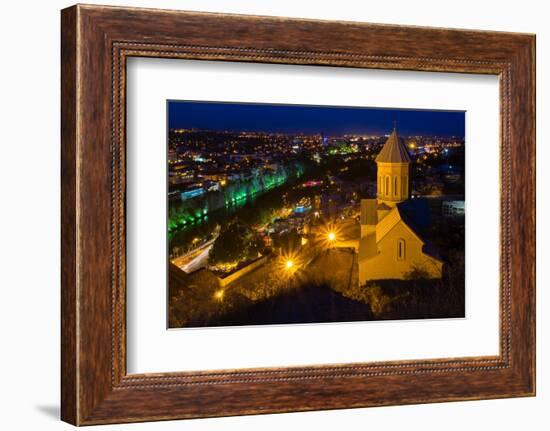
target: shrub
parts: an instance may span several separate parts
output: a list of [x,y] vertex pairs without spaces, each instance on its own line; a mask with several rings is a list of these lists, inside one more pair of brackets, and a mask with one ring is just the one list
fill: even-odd
[[258,257],[259,253],[263,252],[263,243],[253,230],[246,226],[237,222],[233,222],[223,228],[211,249],[209,253],[209,264],[215,266],[216,264],[231,263],[236,263],[252,259]]

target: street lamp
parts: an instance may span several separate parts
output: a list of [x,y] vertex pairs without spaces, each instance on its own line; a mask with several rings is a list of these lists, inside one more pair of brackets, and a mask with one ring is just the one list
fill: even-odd
[[300,269],[301,265],[300,257],[296,253],[290,252],[284,254],[280,256],[278,263],[278,269],[284,278],[290,278]]
[[221,288],[220,290],[216,291],[214,295],[215,299],[222,301],[224,296],[224,292]]
[[329,232],[328,235],[328,239],[331,243],[332,242],[335,240],[336,236],[334,232]]

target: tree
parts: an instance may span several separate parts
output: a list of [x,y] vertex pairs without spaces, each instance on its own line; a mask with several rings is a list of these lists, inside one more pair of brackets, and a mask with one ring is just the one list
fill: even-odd
[[423,265],[417,264],[416,263],[412,265],[411,270],[405,273],[404,275],[406,280],[417,281],[425,280],[430,278],[430,276],[429,272]]
[[232,222],[221,229],[220,234],[216,240],[209,253],[209,263],[212,265],[223,263],[236,263],[252,259],[258,256],[258,253],[263,252],[263,244],[261,240],[253,230],[248,227],[238,222]]
[[282,252],[287,253],[295,252],[300,248],[301,244],[301,237],[295,229],[286,232],[273,235],[273,244],[275,248],[279,248]]

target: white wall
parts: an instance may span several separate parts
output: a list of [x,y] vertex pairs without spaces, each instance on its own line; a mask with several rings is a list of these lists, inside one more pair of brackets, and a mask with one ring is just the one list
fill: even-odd
[[[3,429],[67,429],[71,428],[57,420],[59,391],[59,54],[59,9],[72,4],[64,0],[3,2],[0,18],[2,49],[2,66],[0,70],[0,146],[0,179],[2,198],[0,217],[0,287],[5,295],[0,302],[0,314],[2,333],[0,394],[3,408],[0,423]],[[542,288],[549,282],[550,273],[542,265],[550,256],[543,244],[550,242],[550,233],[543,220],[550,217],[548,192],[543,197],[541,184],[550,184],[550,171],[538,170],[538,320],[538,397],[533,398],[274,415],[102,427],[108,429],[184,430],[333,429],[356,430],[370,428],[421,430],[464,430],[488,427],[501,430],[546,429],[550,420],[549,407],[550,397],[549,348],[550,320],[545,312],[550,304],[550,297]],[[102,0],[101,3],[137,6],[389,23],[528,32],[537,33],[537,108],[539,120],[550,117],[549,84],[550,29],[544,2],[535,0],[486,2],[465,0],[459,2],[421,1],[365,2],[345,0],[325,2],[300,0],[191,0],[187,1],[149,0],[112,1]],[[542,161],[550,163],[550,150],[541,143],[548,141],[549,125],[540,120],[537,129],[539,167]]]

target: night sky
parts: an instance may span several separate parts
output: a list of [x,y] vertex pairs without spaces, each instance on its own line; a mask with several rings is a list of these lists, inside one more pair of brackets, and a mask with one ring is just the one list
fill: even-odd
[[346,107],[239,103],[168,101],[168,114],[169,128],[190,128],[223,131],[250,131],[311,134],[322,133],[327,136],[349,134],[388,134],[396,121],[398,132],[402,135],[465,136],[465,113],[456,111],[412,110]]

